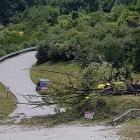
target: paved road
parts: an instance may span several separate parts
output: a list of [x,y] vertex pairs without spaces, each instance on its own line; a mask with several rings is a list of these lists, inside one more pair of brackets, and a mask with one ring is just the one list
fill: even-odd
[[34,128],[36,127],[31,128],[18,126],[1,126],[0,129],[0,139],[3,140],[118,140],[121,138],[117,135],[116,128],[108,127],[98,125],[96,126],[89,126],[91,127],[85,126],[86,127],[79,126],[81,127],[74,126],[70,126],[51,128]]
[[[16,96],[19,103],[27,103],[30,101],[22,96],[21,95],[39,95],[38,94],[35,90],[35,86],[32,82],[30,78],[30,71],[28,70],[24,70],[22,69],[30,68],[36,61],[35,55],[36,53],[34,50],[33,52],[29,52],[15,57],[9,59],[0,64],[0,82],[2,82],[5,86],[9,86],[12,93]],[[42,115],[50,114],[54,114],[54,106],[49,107],[37,108],[31,109],[35,106],[31,106],[24,104],[19,104],[18,103],[17,108],[11,115],[12,116],[16,116],[20,114],[24,114],[22,116],[28,117]],[[42,101],[42,99],[41,98],[37,98],[33,97],[29,100],[34,101]],[[22,94],[20,95],[18,94]]]
[[[33,140],[72,140],[70,139],[77,140],[119,140],[119,136],[117,134],[116,129],[112,127],[100,126],[96,125],[98,126],[87,126],[83,127],[83,126],[78,127],[74,126],[69,126],[53,128],[31,128],[20,126],[0,126],[0,140]],[[26,95],[38,95],[38,94],[35,90],[35,85],[31,82],[30,75],[30,71],[28,70],[22,70],[26,68],[31,68],[31,66],[36,62],[35,53],[37,52],[28,52],[30,53],[23,54],[7,60],[0,64],[0,82],[1,82],[7,86],[10,86],[10,90],[14,93],[17,98],[18,102],[23,103],[28,103],[27,99],[19,95],[19,94]],[[32,109],[33,106],[30,106],[25,104],[21,105],[19,103],[16,110],[10,115],[14,116],[20,113],[24,113],[25,116],[28,117],[40,115],[50,114],[54,114],[54,109],[53,111],[54,106],[50,107],[44,107],[44,110],[40,108],[36,108]],[[41,98],[33,98],[30,100],[35,101],[42,101]]]

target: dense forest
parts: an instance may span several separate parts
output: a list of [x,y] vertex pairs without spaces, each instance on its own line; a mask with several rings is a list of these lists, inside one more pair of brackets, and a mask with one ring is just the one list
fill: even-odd
[[140,4],[139,0],[16,0],[12,1],[8,0],[2,0],[0,6],[0,22],[6,24],[12,21],[14,22],[13,19],[17,14],[20,14],[31,7],[37,5],[49,5],[55,7],[56,7],[60,10],[61,14],[68,14],[73,11],[78,11],[79,9],[83,9],[89,12],[98,11],[98,10],[102,10],[105,12],[110,12],[113,6],[123,4],[123,5],[127,5],[129,9],[136,11],[139,11],[140,9]]
[[9,53],[23,48],[39,45],[38,54],[37,53],[38,64],[43,63],[47,61],[66,61],[77,60],[84,65],[95,63],[101,63],[106,62],[110,64],[117,69],[121,68],[125,69],[129,72],[134,71],[140,71],[140,13],[140,0],[71,0],[16,0],[12,1],[8,0],[4,0],[0,5],[0,20],[1,24],[0,29],[0,56],[2,56]]
[[36,45],[40,45],[37,57],[38,59],[38,63],[42,63],[51,60],[56,61],[54,60],[67,61],[77,59],[86,61],[91,62],[99,62],[104,61],[110,63],[115,67],[121,67],[129,65],[133,70],[139,71],[140,69],[139,62],[140,64],[140,58],[139,54],[140,50],[140,27],[139,29],[140,22],[140,18],[139,14],[140,10],[140,0],[15,0],[13,1],[7,0],[1,2],[0,7],[0,56],[1,56],[19,49],[28,47]]

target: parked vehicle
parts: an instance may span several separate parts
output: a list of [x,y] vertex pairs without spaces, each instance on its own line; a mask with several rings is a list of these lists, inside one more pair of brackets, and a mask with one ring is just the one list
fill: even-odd
[[36,87],[36,91],[40,93],[48,93],[48,86],[49,80],[47,79],[39,79],[39,81],[37,83]]

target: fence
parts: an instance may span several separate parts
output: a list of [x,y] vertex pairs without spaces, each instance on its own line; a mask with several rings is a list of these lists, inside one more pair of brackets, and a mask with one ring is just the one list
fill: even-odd
[[0,62],[1,62],[7,59],[20,54],[27,52],[36,50],[38,47],[39,46],[34,46],[36,47],[32,47],[25,49],[21,50],[11,53],[0,58]]
[[116,125],[128,119],[139,118],[140,116],[140,109],[130,109],[125,112],[119,115],[114,119],[113,118],[112,124],[115,125]]

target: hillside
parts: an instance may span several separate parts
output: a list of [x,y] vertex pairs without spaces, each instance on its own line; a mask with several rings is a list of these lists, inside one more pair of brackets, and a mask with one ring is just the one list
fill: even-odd
[[[0,57],[18,50],[34,46],[38,46],[36,57],[38,62],[32,67],[31,74],[31,78],[27,75],[26,71],[22,71],[26,66],[28,69],[27,63],[28,59],[34,59],[30,65],[34,63],[36,59],[33,58],[35,54],[16,59],[17,61],[13,61],[15,66],[13,70],[7,67],[6,69],[9,73],[3,78],[7,80],[7,75],[11,75],[13,77],[9,83],[15,88],[17,88],[17,94],[22,93],[30,105],[30,100],[37,104],[37,107],[32,107],[35,109],[43,109],[41,108],[36,108],[45,104],[45,106],[51,108],[52,113],[55,109],[66,108],[65,112],[45,117],[34,117],[30,119],[25,119],[20,123],[27,124],[43,124],[49,127],[50,126],[58,125],[64,123],[89,123],[90,125],[103,120],[108,121],[117,115],[131,108],[140,108],[139,96],[138,96],[140,89],[140,56],[140,0],[12,0],[3,0],[0,4]],[[0,84],[0,117],[8,116],[15,107],[15,98],[11,95],[6,100],[4,87]],[[35,88],[31,80],[35,83],[40,79],[38,78],[45,78],[50,80],[49,89],[46,95],[40,95],[44,102],[41,102],[40,98],[31,98],[38,95],[37,91],[35,94]],[[134,138],[139,137],[139,132],[137,122],[139,123],[139,119],[126,124],[122,130],[123,136],[135,136]],[[94,112],[95,116],[94,121],[90,120],[88,121],[84,119],[84,112],[87,111]],[[38,114],[39,110],[31,111],[26,110],[28,103],[25,108],[23,105],[19,106],[28,114]],[[20,69],[20,73],[14,74],[10,72],[13,72]],[[47,113],[48,109],[42,111]],[[25,88],[27,83],[28,89]],[[16,112],[20,111],[19,107]],[[14,80],[16,76],[17,80]],[[18,65],[18,63],[23,65]]]
[[[84,34],[88,34],[84,31],[92,27],[93,31],[94,30],[93,26],[96,27],[95,25],[101,23],[106,23],[112,26],[111,29],[116,28],[115,23],[117,27],[117,22],[120,22],[126,25],[127,23],[131,27],[136,28],[139,24],[140,21],[138,12],[140,11],[140,4],[139,0],[122,0],[124,1],[116,0],[105,0],[101,1],[97,0],[86,0],[82,1],[76,0],[35,0],[30,1],[26,0],[15,0],[14,2],[9,0],[4,0],[0,5],[0,23],[2,24],[0,27],[0,56],[2,56],[13,51],[28,47],[33,46],[39,43],[39,41],[46,40],[47,38],[47,34],[55,35],[58,31],[57,30],[61,31],[65,34],[67,30],[71,28],[76,27],[75,31],[76,30],[80,31],[81,35]],[[121,4],[127,5],[128,9],[124,6],[118,6]],[[103,28],[108,25],[102,25],[102,29]],[[129,8],[132,12],[127,12]],[[100,39],[98,34],[97,39]],[[119,8],[113,8],[114,6]],[[95,12],[99,10],[101,12]],[[82,23],[83,21],[83,25],[79,25]],[[2,26],[6,24],[6,27]],[[86,28],[81,26],[87,26]],[[99,44],[100,42],[95,41]],[[90,25],[86,23],[90,23]],[[114,16],[115,18],[111,17]],[[94,35],[91,34],[90,36]],[[108,31],[103,31],[106,32]],[[139,48],[138,51],[139,53]]]
[[[91,89],[95,89],[99,84],[108,82],[111,83],[115,81],[123,81],[127,85],[127,81],[131,81],[132,77],[135,73],[139,73],[140,69],[140,20],[139,7],[140,5],[139,0],[105,0],[101,1],[97,0],[51,0],[34,0],[30,1],[26,0],[16,0],[13,2],[6,0],[1,5],[0,16],[1,24],[3,24],[0,28],[0,57],[7,54],[20,49],[35,46],[35,45],[39,46],[36,57],[38,65],[47,62],[62,62],[69,63],[74,62],[82,67],[81,73],[75,87],[72,91],[70,86],[67,92],[72,92],[72,95],[75,90],[81,90],[90,92]],[[60,92],[60,96],[65,96],[65,91],[57,91]],[[84,94],[84,96],[80,99],[81,103],[88,94]]]
[[74,10],[75,11],[77,11],[80,7],[87,10],[87,9],[92,11],[96,11],[97,10],[102,9],[107,12],[109,12],[113,6],[119,4],[123,4],[128,5],[129,8],[133,10],[139,11],[140,9],[140,4],[139,0],[101,0],[103,1],[97,0],[61,0],[15,0],[13,1],[7,0],[3,1],[2,0],[0,7],[0,22],[5,23],[5,24],[11,21],[12,20],[11,17],[13,17],[13,20],[16,16],[17,13],[17,15],[19,14],[25,10],[29,8],[34,5],[50,5],[59,7],[62,13],[68,13]]
[[[139,103],[140,97],[138,96],[127,95],[119,96],[103,96],[99,94],[96,94],[94,91],[89,94],[84,93],[80,94],[80,90],[77,94],[76,91],[69,90],[72,81],[74,87],[77,87],[76,83],[80,84],[77,78],[78,77],[80,77],[80,73],[82,72],[82,68],[78,65],[74,63],[67,63],[59,62],[55,63],[51,62],[48,62],[38,66],[33,66],[31,72],[31,78],[34,83],[37,83],[39,79],[44,78],[48,79],[50,80],[49,87],[49,93],[53,99],[53,101],[61,106],[64,106],[72,109],[72,112],[67,112],[63,115],[63,113],[60,118],[65,118],[62,123],[69,121],[74,121],[78,119],[83,119],[83,115],[84,111],[89,110],[95,112],[96,115],[95,120],[100,121],[98,120],[103,120],[112,118],[113,116],[118,115],[127,110],[133,108],[140,108],[140,101]],[[36,117],[30,120],[29,119],[29,123],[35,123],[36,121],[39,123],[48,122],[51,117],[49,119],[45,118]],[[65,73],[77,76],[77,77],[76,77],[70,76],[71,80],[70,82],[70,80],[67,75],[63,74],[64,73]],[[54,116],[54,118],[55,123],[61,123],[60,119],[59,121],[55,120],[59,115]],[[140,80],[139,76],[135,76],[135,79]],[[54,126],[56,124],[52,122]],[[87,96],[91,98],[86,98]],[[74,113],[76,115],[71,115]],[[60,73],[55,73],[55,72],[59,72]]]

